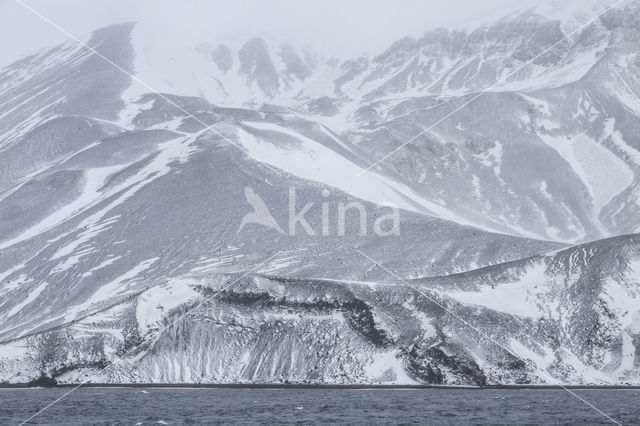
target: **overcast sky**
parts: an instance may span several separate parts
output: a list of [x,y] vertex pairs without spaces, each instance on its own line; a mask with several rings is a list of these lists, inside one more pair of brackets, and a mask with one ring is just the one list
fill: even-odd
[[[325,54],[342,56],[366,51],[376,53],[403,36],[417,36],[434,27],[458,25],[469,22],[478,22],[507,14],[517,8],[527,7],[534,0],[260,0],[21,0],[73,34],[80,36],[100,27],[114,23],[135,20],[152,20],[165,23],[175,29],[205,32],[210,40],[235,38],[257,35],[290,40],[312,47]],[[0,0],[0,65],[6,64],[38,49],[55,45],[65,40],[65,36],[14,0]],[[537,0],[538,3],[554,0]],[[562,0],[568,2],[582,0]]]

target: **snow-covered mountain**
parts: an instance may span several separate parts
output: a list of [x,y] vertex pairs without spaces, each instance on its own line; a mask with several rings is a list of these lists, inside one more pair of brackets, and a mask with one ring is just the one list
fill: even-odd
[[[567,39],[562,21],[547,19],[548,10],[531,9],[470,31],[439,29],[417,39],[403,38],[375,57],[364,56],[340,63],[292,46],[255,38],[231,47],[183,40],[168,50],[144,25],[132,32],[137,52],[134,67],[141,79],[158,91],[204,98],[218,106],[253,108],[268,104],[323,124],[379,160],[419,134],[419,138],[389,157],[384,163],[419,186],[425,196],[441,204],[455,206],[455,213],[475,224],[513,234],[565,242],[581,242],[636,231],[635,210],[636,170],[640,162],[634,146],[638,108],[636,8],[634,4],[621,11],[613,10],[584,28],[574,28]],[[138,85],[130,90],[128,100],[136,100],[148,89]],[[522,157],[527,156],[528,179],[522,179]],[[490,92],[476,99],[482,91]]]
[[[379,54],[339,61],[295,45],[256,38],[226,42],[163,35],[143,22],[117,25],[96,31],[85,41],[91,49],[74,42],[24,58],[0,71],[0,369],[0,381],[25,382],[48,376],[63,381],[91,380],[117,382],[240,382],[567,383],[640,383],[640,245],[640,121],[639,2],[632,1],[580,28],[571,18],[558,20],[547,12],[531,8],[470,30],[441,29],[398,41]],[[325,218],[331,207],[355,202],[380,219],[388,202],[400,208],[399,233],[363,233],[355,214],[342,228]],[[257,196],[270,210],[270,228],[242,221]],[[312,232],[289,232],[292,196],[297,210],[314,202],[305,217]]]

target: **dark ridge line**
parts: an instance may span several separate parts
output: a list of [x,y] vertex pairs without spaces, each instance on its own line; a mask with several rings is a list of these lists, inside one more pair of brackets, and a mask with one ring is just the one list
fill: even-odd
[[[431,281],[442,279],[448,279],[467,276],[479,273],[484,273],[489,272],[499,267],[504,266],[510,267],[518,264],[536,260],[546,257],[551,253],[559,254],[568,251],[587,247],[592,245],[597,242],[604,242],[635,237],[640,237],[640,233],[632,233],[628,234],[617,235],[577,244],[565,244],[565,247],[547,252],[543,252],[520,258],[484,266],[477,268],[448,274],[408,279],[406,281],[418,284],[427,284]],[[319,281],[331,281],[340,284],[346,284],[348,280],[321,278],[286,277],[270,274],[255,273],[248,276],[257,276],[272,280],[286,282],[311,283]],[[377,280],[377,282],[389,284],[397,283],[397,280]],[[235,276],[240,274],[236,272],[222,273],[219,276]],[[546,242],[543,239],[538,241]],[[507,234],[498,234],[502,236]]]

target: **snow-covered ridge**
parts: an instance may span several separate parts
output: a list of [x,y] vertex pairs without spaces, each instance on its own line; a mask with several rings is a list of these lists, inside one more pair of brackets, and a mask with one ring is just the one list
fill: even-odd
[[[167,37],[163,28],[151,22],[139,22],[131,35],[135,53],[135,71],[137,76],[159,92],[202,97],[217,105],[233,106],[256,105],[267,102],[294,108],[310,100],[340,98],[348,102],[385,97],[407,97],[433,95],[458,96],[489,88],[497,90],[529,90],[566,85],[582,78],[592,67],[607,46],[606,36],[597,37],[586,45],[578,40],[586,28],[567,37],[607,7],[608,0],[590,0],[589,4],[527,6],[515,12],[471,29],[457,30],[440,29],[426,33],[421,39],[401,39],[384,52],[344,61],[323,57],[308,47],[297,46],[285,40],[264,39],[260,37],[226,40],[208,40],[206,34],[192,34],[175,30]],[[145,91],[138,87],[127,94],[128,100]],[[536,55],[542,55],[534,64],[527,65]],[[598,28],[600,22],[597,18],[590,27]],[[552,62],[545,59],[552,56],[558,57]]]

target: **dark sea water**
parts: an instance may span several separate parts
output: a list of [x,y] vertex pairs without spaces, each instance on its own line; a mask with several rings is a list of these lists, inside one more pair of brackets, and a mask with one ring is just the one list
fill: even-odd
[[[31,421],[30,424],[104,424],[226,424],[230,423],[249,424],[315,423],[386,424],[612,424],[609,420],[564,390],[555,389],[551,390],[471,390],[433,389],[408,390],[278,389],[160,388],[80,388]],[[0,425],[18,424],[70,389],[52,389],[0,389]],[[575,390],[574,392],[622,424],[640,424],[640,390]]]

